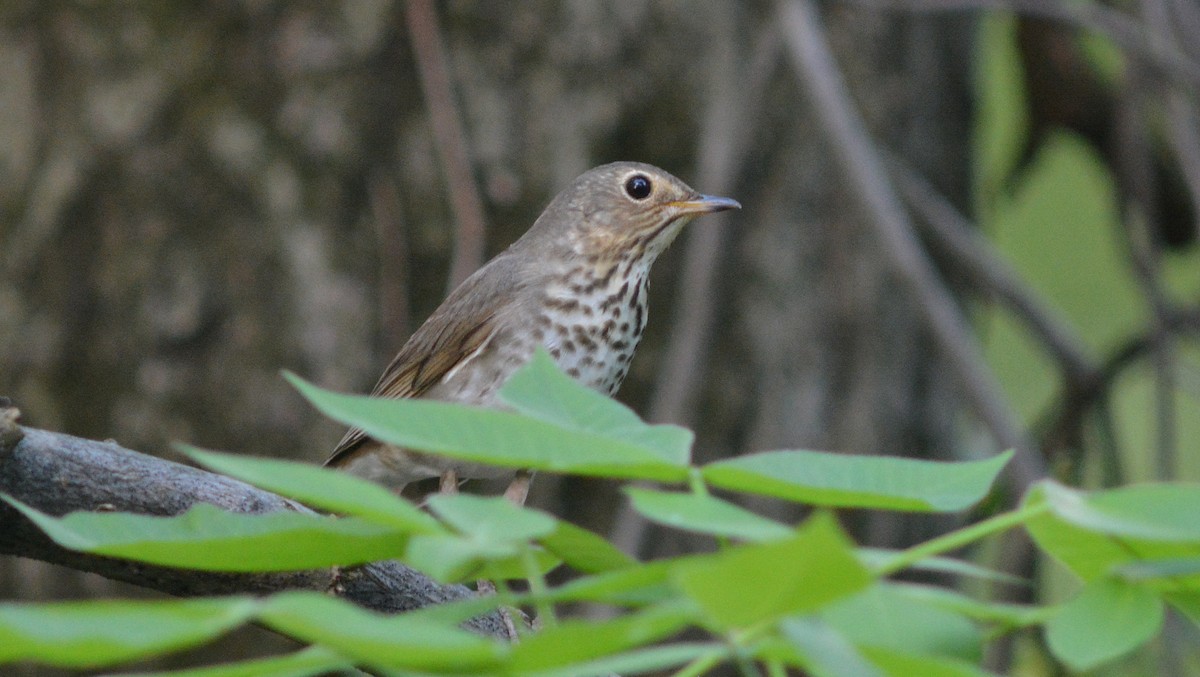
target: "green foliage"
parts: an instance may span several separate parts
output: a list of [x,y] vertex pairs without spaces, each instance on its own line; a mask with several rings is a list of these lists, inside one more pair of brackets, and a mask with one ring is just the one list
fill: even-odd
[[[286,462],[187,450],[197,462],[330,511],[338,517],[302,513],[232,514],[204,505],[172,519],[98,512],[52,518],[7,498],[61,545],[77,550],[193,569],[243,571],[355,564],[392,556],[447,582],[483,576],[528,579],[529,593],[502,591],[494,596],[387,617],[320,593],[288,592],[260,598],[0,605],[0,662],[31,661],[61,666],[105,668],[205,643],[247,623],[258,623],[310,646],[290,655],[174,673],[201,675],[313,675],[354,665],[394,674],[583,676],[668,670],[695,676],[724,663],[761,663],[775,674],[798,668],[816,675],[985,675],[978,665],[989,641],[1020,629],[1043,628],[1050,651],[1071,668],[1086,669],[1117,659],[1159,633],[1166,603],[1195,618],[1200,607],[1200,490],[1188,485],[1147,485],[1090,494],[1047,482],[1032,489],[1020,508],[903,552],[856,548],[832,513],[819,510],[796,527],[775,522],[708,493],[710,488],[765,494],[803,503],[902,510],[964,509],[986,496],[1009,455],[969,463],[927,463],[901,459],[781,451],[693,467],[688,463],[690,434],[642,423],[621,407],[558,375],[541,355],[503,393],[514,408],[498,427],[496,413],[460,406],[348,397],[301,385],[311,402],[344,420],[402,437],[400,422],[425,417],[419,436],[427,450],[478,459],[494,434],[503,461],[532,460],[545,467],[625,478],[661,474],[633,469],[674,468],[669,477],[685,485],[671,489],[625,488],[635,510],[657,523],[714,537],[716,552],[637,563],[597,535],[540,511],[511,505],[498,497],[438,495],[424,512],[384,490],[324,469]],[[946,554],[1015,526],[1027,528],[1040,548],[1074,572],[1085,586],[1062,605],[1022,606],[1000,603],[947,588],[896,582],[888,577],[902,567],[928,568],[975,580],[1008,580],[1002,575]],[[538,609],[544,627],[512,644],[459,629],[463,619],[499,604]],[[560,606],[584,600],[615,609],[608,620],[557,619]],[[574,579],[551,587],[543,575],[561,562],[575,570]],[[710,641],[679,641],[681,630],[707,633]]]
[[[998,11],[981,20],[975,71],[976,115],[972,164],[976,218],[997,250],[1070,334],[1078,338],[1088,360],[1097,366],[1114,359],[1156,330],[1146,276],[1154,276],[1171,304],[1194,307],[1200,285],[1200,247],[1162,252],[1159,271],[1138,271],[1130,245],[1146,246],[1143,225],[1152,231],[1160,224],[1145,219],[1170,218],[1141,203],[1113,173],[1123,162],[1135,168],[1142,160],[1119,144],[1084,137],[1066,128],[1037,129],[1038,137],[1031,137],[1030,104],[1017,36],[1018,18]],[[1109,379],[1097,416],[1086,418],[1082,442],[1089,448],[1072,450],[1086,458],[1085,467],[1073,468],[1075,478],[1104,477],[1107,483],[1180,478],[1200,481],[1200,455],[1182,453],[1200,446],[1200,399],[1193,384],[1199,360],[1194,341],[1171,339],[1169,366],[1155,365],[1151,355],[1128,360]],[[987,313],[984,324],[986,357],[1019,414],[1032,428],[1073,405],[1064,405],[1060,366],[1015,314],[999,310]],[[1122,109],[1117,97],[1130,96],[1124,55],[1103,32],[1063,33],[1056,47],[1065,61],[1076,57],[1081,79],[1094,80],[1114,94],[1113,107]],[[1156,154],[1162,133],[1158,102],[1147,101],[1146,122],[1128,118],[1107,129],[1089,129],[1091,136],[1142,134]],[[1168,437],[1178,451],[1159,459],[1155,449]],[[1171,165],[1176,161],[1168,152],[1164,158],[1145,158],[1148,163]],[[1157,409],[1167,410],[1164,416],[1151,415]],[[1042,106],[1053,108],[1062,103],[1051,101]]]
[[747,455],[710,464],[702,470],[704,479],[713,486],[748,493],[761,494],[816,505],[922,511],[962,511],[979,500],[987,491],[993,479],[1011,456],[1011,451],[983,461],[950,464],[919,460],[888,457],[868,457],[810,451],[777,451]]

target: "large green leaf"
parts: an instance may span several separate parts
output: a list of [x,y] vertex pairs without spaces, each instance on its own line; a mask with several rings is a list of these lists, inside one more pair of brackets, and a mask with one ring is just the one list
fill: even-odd
[[977,57],[975,61],[975,98],[978,108],[973,136],[973,171],[977,199],[982,207],[989,205],[1010,177],[1021,154],[1028,130],[1028,117],[1021,59],[1015,40],[1016,18],[998,11],[984,14],[981,22]]
[[1187,483],[1147,484],[1089,493],[1082,492],[1051,482],[1044,482],[1038,486],[1056,516],[1080,527],[1101,533],[1137,539],[1169,542],[1200,543],[1200,520],[1196,519],[1200,512],[1200,485]]
[[684,530],[751,541],[775,540],[793,535],[794,531],[789,527],[712,496],[692,493],[671,493],[625,486],[624,491],[629,496],[636,511],[653,522]]
[[665,674],[666,670],[714,653],[724,653],[729,650],[720,644],[688,643],[673,643],[664,645],[631,650],[597,659],[580,661],[566,666],[517,672],[522,677],[610,677],[614,675],[634,675],[648,673]]
[[720,628],[742,628],[796,613],[814,610],[866,587],[871,581],[870,575],[854,555],[850,543],[830,514],[820,513],[811,518],[789,539],[737,547],[712,555],[688,559],[675,565],[673,580],[678,587],[701,606],[711,624]]
[[[499,579],[525,578],[527,574],[525,552],[530,546],[522,544],[480,540],[468,537],[447,535],[419,535],[410,539],[404,558],[405,562],[440,582],[446,583],[459,582],[480,578]],[[535,548],[531,553],[539,572],[543,574],[558,566],[562,562],[550,553]]]
[[1112,660],[1135,649],[1158,633],[1163,623],[1163,608],[1161,600],[1150,590],[1114,579],[1101,579],[1089,583],[1077,597],[1066,603],[1046,625],[1046,640],[1053,654],[1075,670],[1087,670]]
[[583,601],[626,606],[643,606],[660,602],[679,596],[677,589],[670,584],[672,569],[684,562],[702,558],[704,556],[693,556],[678,559],[660,560],[580,578],[554,589],[551,596],[557,601]]
[[543,671],[591,661],[632,649],[645,646],[676,633],[695,620],[696,611],[687,604],[670,603],[656,606],[606,621],[572,621],[562,622],[523,639],[514,647],[508,669],[518,673]]
[[880,647],[913,656],[950,657],[968,661],[978,661],[982,654],[982,632],[966,616],[944,606],[910,594],[903,588],[891,583],[881,582],[858,594],[840,601],[821,612],[820,617],[860,647]]
[[450,626],[439,625],[420,618],[410,618],[405,615],[384,615],[364,610],[340,599],[308,591],[278,594],[266,600],[258,616],[266,626],[303,641],[331,648],[359,663],[385,669],[448,670],[465,672],[497,665],[509,651],[508,645]]
[[173,670],[119,674],[109,674],[108,677],[307,677],[321,675],[350,674],[353,669],[352,663],[339,655],[322,647],[310,647],[290,654],[203,667]]
[[923,655],[915,655],[892,649],[881,647],[863,647],[861,652],[890,677],[995,677],[994,673],[989,672],[981,668],[974,662],[952,657]]
[[404,552],[407,536],[386,526],[353,518],[335,518],[313,514],[283,511],[261,514],[231,513],[201,502],[179,516],[163,517],[111,512],[101,513],[77,512],[56,519],[6,496],[2,496],[58,544],[72,550],[135,560],[160,565],[200,570],[245,572],[301,570],[339,565],[352,565],[398,557]]
[[673,425],[650,425],[644,422],[628,407],[585,386],[563,373],[544,349],[539,348],[529,363],[510,377],[500,392],[500,399],[514,410],[531,417],[574,430],[599,434],[609,438],[623,440],[657,452],[661,459],[673,465],[684,466],[689,463],[694,434],[688,429]]
[[852,643],[841,633],[827,624],[814,617],[797,617],[784,620],[780,626],[781,633],[791,643],[798,654],[803,668],[814,677],[884,677],[884,673],[864,657]]
[[[1103,352],[1113,349],[1142,326],[1148,309],[1130,266],[1115,183],[1104,158],[1090,143],[1074,134],[1057,131],[1043,137],[1018,182],[1012,180],[1012,195],[998,200],[982,217],[999,252],[1009,260],[1017,274],[1038,296],[1085,345],[1078,347]],[[1059,392],[1058,364],[1049,357],[1042,342],[1031,337],[1027,327],[1006,311],[989,318],[985,355],[1006,393],[1027,422],[1042,416]]]
[[635,565],[636,561],[597,534],[569,523],[560,521],[553,532],[538,539],[541,545],[576,570],[585,573],[596,573],[625,568]]
[[460,581],[479,576],[501,579],[522,578],[527,574],[522,554],[531,550],[543,572],[561,563],[553,555],[532,548],[531,541],[553,535],[559,524],[558,520],[543,512],[515,505],[501,497],[484,497],[465,494],[438,494],[428,500],[429,509],[457,533],[451,534],[419,535],[411,539],[404,558],[408,563],[440,581],[447,582]]
[[199,645],[243,624],[253,616],[258,604],[251,598],[214,598],[210,599],[150,601],[97,601],[42,604],[0,604],[0,665],[17,661],[26,661],[71,668],[98,668]]
[[202,466],[279,494],[293,498],[314,507],[387,525],[399,530],[417,533],[434,533],[441,530],[435,520],[415,506],[379,485],[341,472],[304,463],[275,459],[250,457],[206,451],[185,445],[177,445],[182,452]]
[[320,389],[291,374],[284,375],[314,406],[333,419],[362,429],[374,439],[430,453],[491,465],[585,475],[671,481],[684,481],[689,473],[686,460],[664,458],[660,448],[625,439],[618,433],[607,435],[583,428],[531,417],[517,413],[421,399],[389,399],[346,395]]
[[464,494],[440,494],[429,497],[428,507],[444,522],[460,533],[479,543],[501,544],[522,543],[551,534],[557,526],[557,520],[546,513],[516,505],[502,497],[487,497]]
[[850,455],[825,452],[795,450],[764,452],[716,462],[705,466],[702,471],[705,481],[715,486],[736,491],[772,496],[816,505],[922,511],[959,511],[971,506],[986,495],[999,472],[1012,456],[1010,451],[985,460],[965,462],[939,462],[891,457]]
[[[1145,568],[1170,567],[1172,562],[1200,558],[1200,530],[1193,516],[1200,513],[1200,488],[1186,484],[1150,484],[1090,493],[1075,490],[1050,482],[1041,482],[1030,491],[1025,501],[1028,506],[1046,505],[1047,512],[1030,520],[1026,527],[1040,547],[1085,581],[1091,581],[1127,570],[1131,565],[1140,564]],[[1182,572],[1170,577],[1143,577],[1146,585],[1159,590],[1200,590],[1200,573]]]

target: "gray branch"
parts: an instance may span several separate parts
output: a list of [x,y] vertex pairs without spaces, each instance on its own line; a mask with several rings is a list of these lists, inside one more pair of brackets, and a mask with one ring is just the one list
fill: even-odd
[[[0,399],[0,491],[56,517],[75,511],[111,510],[161,516],[179,515],[197,502],[209,503],[233,512],[264,513],[279,510],[309,510],[295,502],[230,478],[126,449],[111,441],[100,442],[17,425],[17,411]],[[164,567],[71,551],[57,545],[12,507],[0,502],[0,554],[44,561],[178,596],[263,594],[292,589],[330,591],[334,573],[328,569],[278,573],[215,573]],[[475,594],[463,585],[442,585],[396,561],[385,561],[341,571],[334,593],[362,607],[386,613],[398,613],[467,597]],[[469,620],[468,628],[500,637],[509,636],[499,612]]]

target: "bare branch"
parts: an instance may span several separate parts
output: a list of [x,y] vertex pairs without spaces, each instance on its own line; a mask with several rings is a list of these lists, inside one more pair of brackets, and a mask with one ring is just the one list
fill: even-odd
[[1055,20],[1074,27],[1094,32],[1109,38],[1128,54],[1139,57],[1159,71],[1181,83],[1193,87],[1200,86],[1200,64],[1147,31],[1142,25],[1128,15],[1098,3],[1064,2],[1060,0],[841,0],[841,2],[871,8],[918,12],[949,12],[986,9],[1007,11]]
[[[164,516],[180,514],[197,502],[206,502],[234,512],[262,513],[280,510],[308,510],[292,501],[223,476],[122,448],[114,442],[98,442],[53,432],[16,426],[16,409],[0,409],[0,491],[51,515],[100,509]],[[178,596],[265,594],[294,588],[329,592],[332,576],[330,570],[248,574],[203,572],[156,566],[70,551],[55,544],[11,506],[0,504],[0,554],[37,559]],[[358,605],[381,612],[396,613],[469,597],[475,593],[462,585],[441,585],[396,561],[385,561],[342,571],[333,592]],[[507,636],[500,614],[494,613],[468,621],[469,628],[499,637]]]
[[448,280],[448,290],[452,290],[484,263],[485,252],[485,218],[482,204],[473,175],[464,128],[453,95],[446,54],[442,44],[435,7],[430,0],[408,0],[406,16],[437,150],[447,185],[455,222],[454,252]]
[[778,0],[777,9],[784,36],[800,84],[808,90],[834,149],[833,155],[861,199],[862,206],[898,278],[916,300],[936,342],[948,360],[972,409],[998,442],[1017,451],[1009,475],[1018,494],[1035,481],[1046,476],[1046,464],[1004,398],[1000,386],[984,362],[974,338],[950,293],[942,284],[921,246],[903,207],[887,179],[886,173],[834,62],[812,0]]

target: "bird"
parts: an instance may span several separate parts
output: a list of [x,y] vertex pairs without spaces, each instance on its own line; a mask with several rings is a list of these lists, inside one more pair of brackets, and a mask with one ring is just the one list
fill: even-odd
[[[663,169],[637,162],[615,162],[591,169],[574,180],[553,199],[524,235],[459,284],[406,342],[378,380],[370,395],[383,398],[421,398],[498,408],[497,393],[511,375],[530,360],[539,346],[545,348],[561,370],[587,387],[614,396],[625,377],[646,324],[648,278],[651,266],[690,220],[703,214],[741,208],[737,200],[701,194]],[[427,454],[375,441],[354,427],[347,432],[324,464],[382,484],[398,492],[411,482],[438,476],[440,492],[456,492],[460,480],[513,478],[505,495],[516,504],[523,504],[529,487],[530,473]]]

